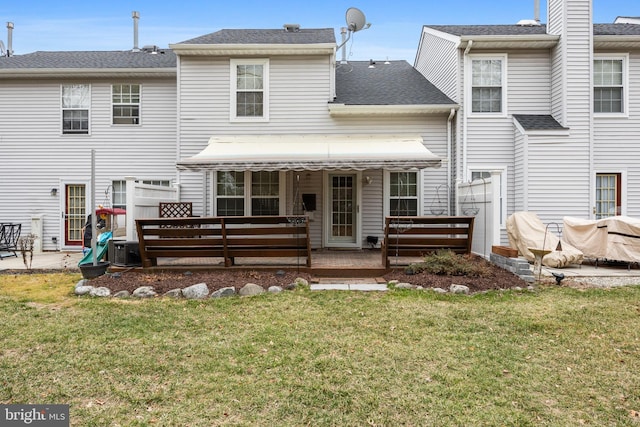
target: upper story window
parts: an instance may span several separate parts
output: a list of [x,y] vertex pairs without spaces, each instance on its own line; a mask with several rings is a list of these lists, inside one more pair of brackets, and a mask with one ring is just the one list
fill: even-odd
[[608,113],[621,114],[625,113],[626,97],[626,61],[624,57],[601,57],[594,60],[593,73],[593,94],[594,104],[593,109],[594,113]]
[[62,134],[89,134],[89,120],[90,98],[90,85],[86,84],[70,84],[68,85],[62,85],[61,92],[62,118]]
[[140,123],[140,84],[114,84],[112,87],[112,124],[123,124],[136,125]]
[[231,108],[230,117],[232,121],[268,121],[269,92],[269,59],[236,59],[231,61]]
[[505,80],[505,72],[506,56],[502,57],[490,57],[472,57],[470,66],[471,94],[471,113],[484,113],[501,114],[505,112],[505,101],[506,97]]

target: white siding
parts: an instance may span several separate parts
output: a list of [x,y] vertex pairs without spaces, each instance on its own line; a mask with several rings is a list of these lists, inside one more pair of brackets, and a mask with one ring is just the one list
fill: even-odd
[[458,43],[440,37],[423,29],[420,50],[417,54],[415,68],[429,80],[433,84],[455,102],[460,102],[458,90],[457,66],[458,56]]
[[[181,95],[179,112],[180,134],[180,158],[187,158],[201,151],[212,135],[271,134],[422,134],[428,149],[445,160],[447,155],[446,142],[447,114],[425,117],[331,117],[328,110],[330,77],[329,57],[278,57],[270,59],[270,88],[269,123],[230,123],[229,118],[229,59],[195,58],[181,58],[179,91]],[[361,175],[373,177],[373,184],[362,186],[362,235],[364,240],[369,235],[381,236],[383,229],[383,171],[363,171]],[[322,245],[322,174],[301,172],[300,192],[316,194],[317,208],[311,226],[312,245],[316,248]],[[194,202],[195,215],[214,214],[203,208],[202,173],[180,172],[182,199]],[[427,199],[434,190],[436,180],[446,183],[446,167],[439,169],[428,169],[425,174]],[[293,185],[294,173],[288,173],[288,183],[287,205],[290,206],[295,193]]]
[[551,73],[549,53],[547,50],[535,50],[523,52],[508,52],[508,68],[507,73],[508,103],[507,110],[509,114],[550,114],[550,108],[551,90],[550,85]]
[[[176,139],[175,124],[176,89],[174,80],[135,80],[126,82],[142,84],[141,126],[111,126],[111,84],[123,80],[82,80],[71,83],[91,83],[90,135],[61,135],[60,87],[63,82],[58,80],[3,81],[0,93],[0,157],[2,164],[0,175],[0,222],[22,222],[23,234],[29,233],[32,215],[43,215],[43,250],[55,250],[61,247],[52,243],[52,238],[57,237],[60,243],[63,188],[59,188],[62,180],[90,180],[90,149],[96,149],[96,203],[104,203],[105,194],[112,180],[131,175],[141,178],[175,180]],[[56,197],[49,195],[52,188],[59,189]]]
[[527,157],[527,137],[521,133],[516,129],[515,134],[514,161],[514,211],[509,213],[517,212],[527,210]]
[[640,217],[640,80],[636,77],[640,75],[640,54],[633,52],[629,56],[629,85],[627,89],[629,93],[628,117],[594,117],[594,172],[609,173],[621,173],[626,181],[622,184],[628,190],[623,196],[623,205],[626,204],[626,215]]

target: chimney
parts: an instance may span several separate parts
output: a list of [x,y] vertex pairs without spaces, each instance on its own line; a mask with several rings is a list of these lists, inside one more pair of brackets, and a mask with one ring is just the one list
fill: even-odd
[[139,51],[138,42],[138,23],[140,15],[138,11],[132,11],[132,16],[134,24],[134,45],[132,50],[133,52],[137,52]]
[[14,25],[12,22],[7,22],[7,28],[8,32],[7,41],[7,49],[6,56],[9,56],[8,57],[13,55],[12,42],[12,36]]

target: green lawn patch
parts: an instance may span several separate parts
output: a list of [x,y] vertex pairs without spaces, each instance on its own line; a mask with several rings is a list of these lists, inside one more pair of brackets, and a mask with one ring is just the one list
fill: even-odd
[[[0,331],[0,403],[69,403],[72,426],[126,425],[445,425],[640,425],[640,287],[580,291],[567,288],[549,288],[534,292],[499,292],[469,296],[443,295],[421,291],[392,291],[380,293],[293,291],[256,297],[193,301],[164,299],[118,300],[67,296],[67,303],[41,301],[37,305],[0,287],[0,314],[4,322]],[[68,283],[69,294],[75,278]]]

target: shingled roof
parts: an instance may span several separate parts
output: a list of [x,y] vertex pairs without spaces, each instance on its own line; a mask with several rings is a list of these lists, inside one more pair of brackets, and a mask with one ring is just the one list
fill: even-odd
[[125,51],[66,51],[52,52],[38,51],[33,53],[8,57],[0,57],[0,70],[55,69],[137,69],[176,68],[176,56],[171,50],[161,49],[156,53]]
[[626,24],[619,23],[615,24],[594,24],[593,31],[594,35],[609,35],[632,36],[640,36],[640,25],[636,24]]
[[375,63],[374,68],[369,68],[370,63],[366,61],[350,61],[346,64],[340,64],[336,70],[336,96],[334,103],[349,105],[456,105],[453,101],[431,83],[406,61],[391,61],[387,64],[382,62]]
[[512,25],[426,25],[426,27],[431,28],[446,33],[458,36],[492,36],[515,35],[531,35],[546,34],[546,25],[534,26]]
[[[542,24],[538,26],[516,25],[426,25],[426,27],[457,36],[504,36],[537,35],[546,34],[546,25]],[[636,24],[593,24],[593,35],[636,35],[640,36],[640,25]]]
[[565,130],[568,129],[564,127],[558,122],[550,115],[540,115],[514,114],[513,117],[519,122],[523,129],[527,131],[544,130]]
[[311,44],[336,43],[334,31],[331,27],[321,29],[301,29],[294,31],[287,31],[284,29],[224,29],[188,40],[178,43],[179,44]]

